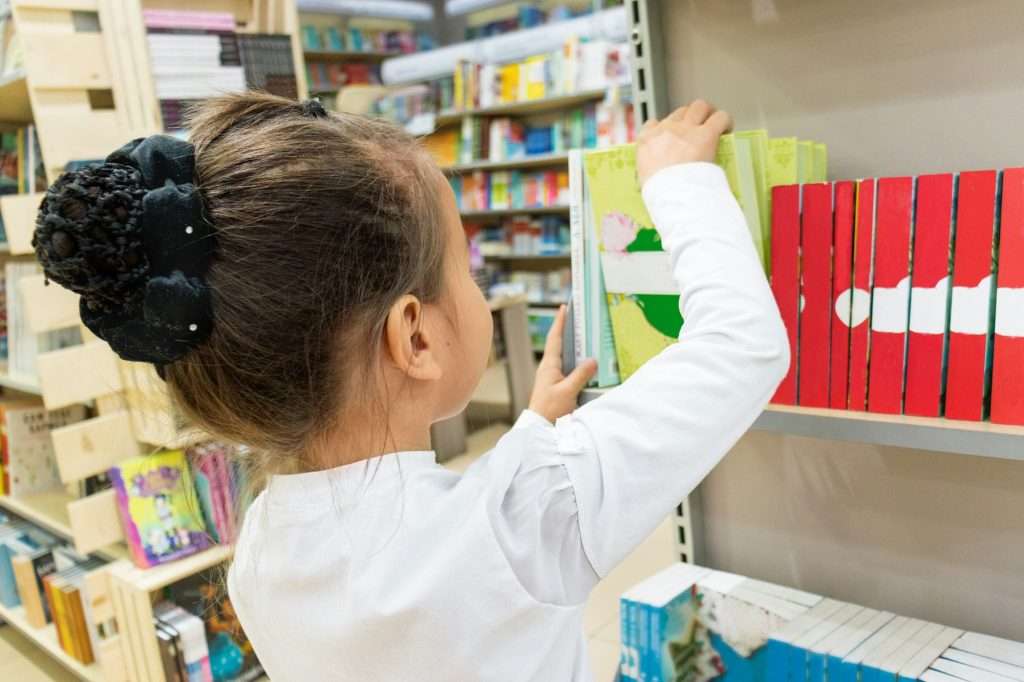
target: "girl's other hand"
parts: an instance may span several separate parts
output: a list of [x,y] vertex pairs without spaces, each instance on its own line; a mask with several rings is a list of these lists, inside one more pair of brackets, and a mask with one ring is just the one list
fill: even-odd
[[661,121],[651,119],[644,125],[637,142],[637,168],[641,185],[661,169],[682,163],[695,162],[711,162],[715,160],[718,142],[721,135],[732,129],[732,118],[727,112],[717,111],[706,101],[698,99],[687,105],[679,108]]
[[559,309],[554,321],[547,335],[544,352],[536,373],[534,386],[528,408],[553,423],[558,418],[572,412],[576,407],[579,394],[596,372],[598,363],[592,359],[587,359],[577,367],[567,376],[562,373],[562,339],[565,321],[566,308],[563,304]]

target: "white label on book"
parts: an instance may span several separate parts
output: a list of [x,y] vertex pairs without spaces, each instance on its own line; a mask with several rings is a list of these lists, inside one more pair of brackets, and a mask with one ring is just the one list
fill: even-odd
[[996,334],[1011,337],[1024,337],[1024,288],[1016,288],[998,287],[996,292],[997,302],[995,326]]
[[873,291],[873,306],[871,314],[871,329],[878,332],[889,333],[903,333],[907,331],[910,284],[910,277],[903,277],[896,287],[889,288],[883,287],[875,287]]
[[984,277],[975,287],[954,286],[952,293],[952,304],[950,320],[950,331],[965,334],[987,334],[989,327],[989,308],[992,280],[991,275]]
[[944,334],[946,329],[946,316],[949,287],[949,276],[940,279],[935,286],[930,288],[918,287],[912,287],[911,292],[910,325],[910,331],[917,333],[930,334]]
[[858,288],[843,290],[836,298],[834,306],[837,317],[845,324],[850,327],[857,327],[868,319],[871,303],[871,297],[868,291]]
[[639,294],[679,294],[679,288],[672,276],[671,261],[668,253],[664,251],[614,253],[604,252],[600,255],[606,291],[610,293]]

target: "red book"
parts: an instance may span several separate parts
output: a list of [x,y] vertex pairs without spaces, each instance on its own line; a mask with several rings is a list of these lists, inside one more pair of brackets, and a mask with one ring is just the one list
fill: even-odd
[[913,261],[904,412],[910,415],[936,417],[941,415],[941,403],[944,353],[947,340],[947,318],[949,291],[949,262],[954,179],[952,174],[920,175],[917,183]]
[[954,256],[945,414],[946,418],[978,421],[983,419],[987,353],[991,335],[992,271],[997,171],[973,171],[960,173],[958,188],[955,248]]
[[846,409],[848,404],[850,333],[850,328],[853,292],[853,262],[855,195],[855,183],[851,181],[835,182],[834,201],[833,261],[833,276],[831,322],[830,407],[836,409]]
[[875,207],[875,179],[866,179],[858,182],[857,191],[854,242],[853,289],[851,293],[849,383],[849,410],[864,411],[867,405],[870,299],[873,276],[873,250]]
[[773,186],[771,209],[772,214],[771,245],[771,287],[787,332],[790,354],[789,368],[771,401],[777,404],[797,404],[797,375],[799,299],[800,190],[800,185]]
[[801,248],[801,307],[799,323],[799,341],[801,350],[799,354],[798,397],[800,405],[814,407],[829,407],[829,373],[830,311],[832,307],[831,264],[832,232],[832,183],[816,183],[804,185],[802,191]]
[[878,179],[876,209],[876,237],[872,299],[868,402],[868,410],[872,412],[899,414],[902,408],[906,337],[908,324],[910,284],[909,261],[913,188],[913,179],[908,177]]
[[998,423],[1024,425],[1024,167],[1003,170],[999,255],[992,379],[991,420]]

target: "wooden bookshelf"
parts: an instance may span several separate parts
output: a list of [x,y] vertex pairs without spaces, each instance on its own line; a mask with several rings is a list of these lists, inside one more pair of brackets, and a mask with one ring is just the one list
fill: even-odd
[[560,205],[556,206],[526,208],[461,211],[460,214],[464,219],[480,219],[495,218],[519,215],[568,215],[569,211],[569,206]]
[[[74,540],[68,508],[68,504],[76,499],[63,489],[58,489],[22,496],[0,495],[0,507],[60,537],[70,541]],[[114,561],[129,557],[126,546],[116,544],[92,552],[106,559]]]
[[352,61],[371,61],[378,62],[388,58],[398,56],[402,53],[393,52],[371,51],[367,52],[361,51],[308,50],[304,50],[303,54],[306,61],[314,61],[345,62]]
[[185,558],[165,564],[145,569],[134,567],[123,575],[138,591],[150,593],[206,570],[217,566],[228,560],[233,555],[233,546],[225,545],[215,545],[207,549]]
[[19,392],[34,395],[41,395],[41,391],[37,377],[18,374],[12,374],[7,371],[5,366],[0,369],[0,386]]
[[525,261],[568,262],[570,259],[570,253],[557,253],[555,254],[497,254],[491,255],[487,254],[483,255],[486,260],[503,261]]
[[[1024,427],[978,422],[871,413],[795,406],[769,405],[751,426],[751,430],[822,439],[924,450],[942,453],[959,454],[1024,461]],[[598,398],[610,389],[585,389],[579,401],[585,403]]]
[[59,643],[55,627],[52,623],[42,628],[32,627],[25,617],[23,607],[8,608],[0,603],[0,619],[16,629],[27,638],[66,668],[80,678],[92,682],[103,682],[104,678],[102,670],[96,663],[85,665],[63,650]]
[[533,100],[505,103],[491,107],[458,111],[454,110],[444,110],[437,114],[436,123],[438,127],[459,122],[464,118],[470,116],[504,116],[521,115],[541,113],[566,108],[601,99],[607,94],[605,89],[585,91]]
[[27,81],[24,70],[17,70],[10,74],[0,77],[0,125],[7,124],[26,124],[32,122],[32,111],[29,98]]
[[494,161],[476,161],[468,163],[442,166],[442,171],[446,173],[456,173],[476,171],[537,168],[547,166],[566,165],[568,161],[568,153],[551,153],[553,154],[534,155],[513,159]]

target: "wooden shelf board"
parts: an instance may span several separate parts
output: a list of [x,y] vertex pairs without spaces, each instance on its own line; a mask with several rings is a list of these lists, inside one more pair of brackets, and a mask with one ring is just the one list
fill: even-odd
[[304,50],[303,54],[306,61],[325,61],[336,62],[359,61],[374,61],[378,62],[393,57],[402,56],[402,53],[396,52],[387,52],[373,51],[369,52],[355,51],[313,50]]
[[[845,441],[939,452],[1024,461],[1024,427],[999,424],[897,415],[893,415],[793,406],[769,405],[755,421],[750,430],[771,432],[829,440]],[[585,403],[597,398],[610,389],[587,389],[580,395],[580,402]]]
[[555,110],[581,104],[603,98],[607,90],[600,89],[533,100],[529,100],[502,104],[491,107],[460,111],[450,110],[441,111],[437,114],[436,125],[441,126],[455,123],[468,116],[500,116],[530,114]]
[[[0,495],[0,507],[28,520],[44,529],[65,539],[72,540],[72,535],[67,506],[74,498],[63,489],[57,489],[23,496]],[[121,545],[113,545],[93,553],[113,561],[128,558],[127,548]]]
[[567,215],[569,212],[569,206],[556,206],[525,208],[504,209],[484,210],[466,210],[459,212],[463,218],[476,219],[507,216],[524,215],[562,214]]
[[0,122],[7,123],[25,124],[32,122],[32,113],[25,74],[23,70],[18,70],[8,75],[0,77]]
[[150,568],[143,568],[133,567],[124,577],[137,589],[146,592],[152,592],[213,567],[223,563],[231,557],[233,550],[232,546],[216,545],[194,555],[166,564]]
[[17,374],[10,374],[4,368],[0,373],[0,386],[14,390],[23,393],[34,395],[41,395],[41,391],[38,379],[30,376]]
[[553,153],[547,154],[527,156],[519,158],[497,161],[477,161],[468,163],[443,166],[442,171],[446,173],[457,173],[481,170],[512,169],[533,168],[557,165],[563,165],[568,163],[568,153]]
[[62,649],[59,643],[54,625],[50,624],[43,628],[34,628],[26,621],[23,607],[8,608],[0,603],[0,618],[19,631],[27,638],[81,679],[89,681],[101,682],[104,678],[101,668],[96,664],[84,665]]

